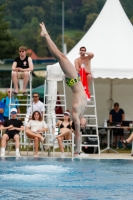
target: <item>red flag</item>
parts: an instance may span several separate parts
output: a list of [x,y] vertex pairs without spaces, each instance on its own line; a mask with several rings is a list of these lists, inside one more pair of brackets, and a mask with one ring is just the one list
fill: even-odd
[[88,82],[85,70],[84,66],[82,65],[80,69],[80,73],[79,71],[81,77],[81,81],[83,85],[85,92],[87,96],[87,100],[90,100],[90,94],[88,86]]

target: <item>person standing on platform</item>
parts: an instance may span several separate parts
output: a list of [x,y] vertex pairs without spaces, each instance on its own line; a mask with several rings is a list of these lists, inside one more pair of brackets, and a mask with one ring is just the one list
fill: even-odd
[[76,70],[77,70],[78,74],[80,74],[81,67],[82,68],[84,68],[86,77],[88,84],[88,88],[90,91],[90,87],[92,82],[91,65],[91,60],[94,56],[94,54],[90,52],[86,52],[86,48],[84,47],[80,47],[80,52],[79,50],[80,57],[79,57],[74,61]]
[[65,75],[65,80],[67,85],[71,87],[73,94],[72,113],[73,119],[75,126],[76,133],[75,137],[76,143],[76,149],[75,154],[76,156],[80,155],[80,146],[81,142],[80,127],[80,120],[82,117],[86,109],[87,105],[87,100],[85,92],[82,84],[73,65],[72,64],[63,53],[59,51],[59,50],[51,39],[47,31],[43,22],[41,24],[40,22],[41,32],[41,36],[45,38],[47,45],[48,48],[52,55],[58,60],[61,67]]
[[33,63],[31,57],[28,57],[26,54],[26,49],[27,51],[26,47],[22,46],[19,47],[19,52],[20,56],[14,59],[14,61],[12,67],[12,79],[14,84],[15,92],[14,90],[14,95],[17,95],[19,91],[18,88],[18,79],[23,79],[23,88],[22,92],[24,96],[27,96],[26,87],[28,83],[29,79],[29,72],[33,71]]
[[[114,103],[114,109],[111,110],[109,116],[109,121],[110,123],[114,122],[118,122],[118,123],[122,124],[122,120],[123,122],[125,118],[124,110],[120,108],[119,107],[119,103]],[[124,133],[123,129],[117,128],[118,129],[113,129],[114,140],[115,146],[118,150],[119,147],[118,146],[118,136],[120,136],[120,140],[123,140],[124,138]]]

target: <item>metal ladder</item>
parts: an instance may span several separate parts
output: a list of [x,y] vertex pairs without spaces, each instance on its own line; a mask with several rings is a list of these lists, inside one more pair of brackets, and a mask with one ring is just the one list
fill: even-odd
[[[94,152],[95,154],[95,149],[98,148],[98,152],[100,155],[100,145],[99,140],[98,127],[97,114],[96,103],[95,92],[94,83],[94,79],[92,79],[91,90],[91,98],[89,102],[88,100],[87,106],[86,113],[85,111],[84,117],[87,121],[88,119],[87,128],[86,126],[87,130],[89,127],[89,134],[82,134],[81,137],[81,150],[82,148],[83,147],[94,147]],[[83,139],[87,138],[91,140],[97,141],[97,144],[83,144]],[[95,134],[93,134],[93,131],[95,131]]]
[[[47,68],[46,76],[44,84],[44,104],[46,112],[45,115],[45,120],[49,128],[49,130],[46,139],[46,144],[48,144],[48,146],[51,146],[51,144],[49,144],[49,140],[52,135],[52,132],[54,126],[55,128],[56,120],[59,119],[63,118],[63,114],[56,114],[55,109],[57,106],[62,107],[63,111],[63,113],[66,109],[66,94],[65,85],[64,76],[62,70],[54,70],[56,71]],[[58,94],[57,91],[58,86],[58,82],[62,82],[62,94]],[[60,101],[61,102],[59,105],[58,101]],[[58,100],[57,99],[57,98],[61,98]]]
[[[44,88],[44,105],[46,109],[46,113],[45,115],[47,119],[50,117],[54,118],[58,118],[57,119],[63,116],[63,114],[56,114],[55,111],[55,107],[57,107],[58,106],[63,108],[63,111],[67,110],[66,109],[66,95],[65,84],[64,77],[62,71],[59,73],[55,73],[57,72],[52,70],[52,72],[51,74],[51,70],[47,70],[47,74],[45,79]],[[62,81],[63,90],[63,94],[59,94],[57,93],[58,83],[60,81]],[[59,101],[62,103],[60,105],[58,102]],[[60,99],[58,100],[57,98],[59,97]]]
[[[29,72],[29,83],[28,81],[29,88],[29,92],[26,98],[25,96],[24,98],[23,94],[19,94],[14,97],[13,95],[12,97],[12,93],[10,93],[10,97],[9,110],[9,120],[10,118],[10,111],[13,106],[19,105],[19,107],[22,106],[26,107],[26,111],[28,107],[31,106],[32,109],[32,74],[33,73]],[[27,112],[18,114],[18,117],[24,119],[25,119],[26,115],[26,113]],[[12,92],[13,86],[12,77],[11,79],[10,89]],[[18,100],[19,102],[19,104],[17,104],[15,100],[16,98],[17,98]],[[19,97],[18,96],[23,98],[19,98],[19,99],[16,97]],[[21,81],[21,79],[18,80]],[[12,101],[13,98],[13,103]]]
[[[23,97],[23,95],[24,94],[19,94],[14,97],[14,95],[13,97],[11,92],[10,92],[10,96],[9,111],[9,120],[11,116],[10,113],[10,111],[13,105],[14,106],[19,105],[19,107],[20,107],[24,106],[26,111],[24,112],[26,113],[23,113],[17,114],[18,117],[22,119],[24,125],[25,127],[25,119],[28,117],[30,117],[26,115],[27,109],[27,108],[31,106],[31,111],[32,109],[32,74],[33,73],[29,72],[29,79],[28,83],[29,87],[29,92],[27,96],[28,97]],[[27,138],[25,134],[21,134],[21,131],[20,134],[20,142],[21,148],[23,145],[25,149],[27,142]],[[10,89],[12,92],[13,86],[13,82],[11,77],[11,79]],[[19,103],[20,104],[16,104],[16,103],[15,99],[17,98]],[[19,83],[21,81],[23,81],[23,79],[19,79]],[[18,96],[23,98],[19,98],[18,100],[17,96],[18,98]]]

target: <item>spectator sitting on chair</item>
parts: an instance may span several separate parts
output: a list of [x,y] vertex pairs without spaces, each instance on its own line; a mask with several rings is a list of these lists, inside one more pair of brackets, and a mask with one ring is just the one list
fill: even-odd
[[26,87],[28,83],[29,79],[29,72],[33,71],[33,65],[31,57],[28,57],[26,54],[26,49],[27,51],[26,47],[22,46],[19,47],[19,52],[20,56],[14,59],[14,61],[12,67],[13,72],[12,75],[12,79],[14,84],[15,92],[14,90],[14,95],[17,95],[19,91],[18,88],[18,79],[23,79],[23,91],[22,91],[24,96],[28,95],[27,94],[26,91]]
[[2,98],[1,102],[5,103],[4,104],[4,111],[3,116],[4,120],[10,119],[9,118],[9,113],[10,115],[9,110],[10,98],[11,96],[11,104],[17,104],[15,105],[11,105],[11,108],[16,108],[17,110],[17,114],[20,114],[19,104],[18,99],[13,96],[13,93],[15,91],[10,89],[10,88],[8,89],[7,90],[7,96],[4,98]]
[[4,108],[4,104],[1,100],[0,102],[0,124],[3,124],[4,120],[3,116]]
[[[124,110],[120,108],[119,107],[119,103],[114,103],[114,110],[113,108],[110,112],[109,119],[110,123],[113,122],[117,122],[122,123],[123,120],[124,122],[125,117]],[[120,148],[118,146],[118,136],[120,136],[120,140],[123,140],[124,138],[124,134],[123,129],[119,129],[121,128],[117,129],[113,129],[113,133],[115,141],[114,140],[116,148]]]
[[[57,138],[59,146],[61,151],[62,151],[62,153],[61,157],[64,158],[66,157],[64,153],[64,148],[62,142],[64,140],[70,140],[71,138],[71,134],[72,130],[76,131],[75,130],[74,122],[70,121],[70,114],[68,110],[65,112],[64,113],[64,120],[63,122],[59,120],[56,125],[57,126],[59,127],[59,132],[58,130],[59,134],[57,136],[53,136],[50,140],[50,142],[54,142]],[[81,129],[84,129],[86,126],[86,120],[85,118],[81,118],[80,121],[80,125]],[[76,138],[76,133],[75,136]]]
[[42,120],[42,117],[39,111],[34,111],[32,115],[32,118],[28,123],[26,127],[26,135],[30,138],[35,140],[35,153],[34,157],[38,157],[38,145],[39,141],[43,142],[44,141],[44,137],[43,139],[42,134],[43,132],[48,130],[47,126],[45,122],[45,121]]
[[44,115],[45,109],[44,105],[39,99],[39,94],[37,93],[33,93],[33,108],[32,106],[33,110],[32,110],[30,106],[27,111],[27,115],[30,116],[32,115],[32,112],[37,111],[39,111],[41,113],[43,121],[44,119]]
[[5,150],[6,144],[8,140],[13,139],[15,141],[16,149],[16,157],[20,157],[19,148],[19,138],[20,140],[19,133],[20,131],[24,131],[24,127],[22,121],[17,119],[16,118],[17,114],[17,110],[16,108],[12,108],[11,111],[11,119],[9,120],[5,120],[4,124],[0,126],[0,130],[6,130],[6,131],[3,136],[2,138],[1,145],[1,157],[5,157]]
[[[125,149],[129,143],[133,141],[133,131],[130,136],[125,140],[120,140],[122,143]],[[133,153],[130,155],[133,156]]]
[[64,153],[64,148],[62,142],[64,140],[70,140],[71,138],[71,131],[72,121],[70,121],[70,114],[69,110],[66,110],[64,113],[63,121],[59,120],[56,125],[56,127],[59,127],[58,133],[57,137],[55,134],[50,140],[50,142],[54,142],[57,138],[58,142],[58,144],[61,151],[62,152],[61,157],[61,158],[65,158],[67,156]]

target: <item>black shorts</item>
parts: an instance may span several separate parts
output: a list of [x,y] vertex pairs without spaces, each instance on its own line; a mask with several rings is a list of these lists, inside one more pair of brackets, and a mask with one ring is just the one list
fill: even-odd
[[8,120],[9,118],[10,117],[3,116],[3,118],[4,120]]
[[116,136],[120,135],[123,136],[124,134],[124,130],[120,128],[121,129],[116,128],[118,129],[112,129],[113,131],[113,135]]
[[8,135],[9,139],[10,141],[10,139],[14,139],[14,137],[17,133],[18,136],[20,134],[15,132],[13,133],[5,133]]

